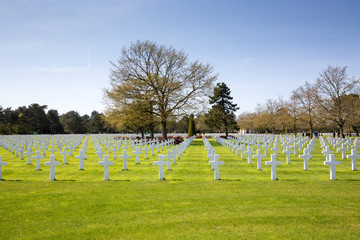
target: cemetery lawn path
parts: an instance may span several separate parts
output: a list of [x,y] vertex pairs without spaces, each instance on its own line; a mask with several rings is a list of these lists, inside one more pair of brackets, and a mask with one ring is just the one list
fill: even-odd
[[[73,157],[68,159],[69,164],[56,166],[56,181],[49,182],[49,168],[42,165],[42,171],[36,171],[34,165],[26,165],[26,160],[21,160],[1,148],[2,160],[8,163],[2,170],[4,180],[0,182],[0,239],[360,239],[360,172],[351,171],[351,163],[336,156],[343,163],[336,167],[338,181],[329,181],[329,167],[323,165],[324,158],[320,151],[318,142],[309,165],[309,171],[303,171],[303,160],[293,157],[291,165],[286,165],[284,154],[278,154],[278,160],[282,160],[282,165],[278,166],[278,181],[270,181],[270,167],[264,164],[262,172],[257,170],[255,160],[250,166],[246,160],[211,140],[216,152],[225,165],[220,166],[220,181],[213,181],[213,172],[210,168],[202,140],[195,140],[169,172],[164,166],[164,181],[157,180],[159,167],[152,164],[158,156],[151,156],[146,160],[142,159],[140,165],[135,165],[133,157],[128,165],[129,171],[121,171],[121,161],[115,159],[115,165],[110,167],[110,181],[103,181],[103,167],[99,166],[94,150],[89,148],[88,158],[84,163],[85,171],[78,171],[78,161]],[[268,156],[263,162],[270,160]]]

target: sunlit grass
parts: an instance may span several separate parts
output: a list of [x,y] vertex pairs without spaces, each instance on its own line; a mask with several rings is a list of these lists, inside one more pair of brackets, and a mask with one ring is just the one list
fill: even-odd
[[[255,158],[249,166],[245,160],[211,140],[216,152],[225,165],[220,166],[220,181],[213,181],[213,172],[208,164],[207,153],[201,140],[195,140],[169,172],[164,166],[164,181],[158,180],[158,166],[152,165],[159,157],[149,155],[149,159],[140,158],[140,164],[136,165],[134,155],[128,163],[128,171],[122,171],[122,159],[114,160],[116,165],[110,166],[110,181],[103,181],[103,166],[99,165],[91,140],[89,144],[88,159],[84,161],[84,171],[79,170],[79,161],[73,157],[68,157],[68,164],[56,166],[56,181],[49,182],[49,166],[44,166],[44,162],[49,160],[49,154],[42,162],[42,171],[36,171],[34,159],[30,166],[1,147],[0,154],[7,165],[2,167],[4,181],[0,181],[0,239],[360,239],[360,172],[351,171],[351,163],[349,159],[342,160],[340,153],[336,153],[336,160],[341,160],[341,165],[336,167],[337,181],[329,181],[329,167],[323,164],[325,158],[321,153],[318,141],[309,164],[309,171],[303,171],[303,160],[292,155],[290,166],[285,163],[285,155],[278,153],[278,160],[282,160],[282,165],[277,167],[278,181],[270,181],[270,167],[265,165],[265,161],[270,160],[270,154],[262,162],[262,171],[257,171]],[[56,160],[62,162],[62,157],[57,151]],[[166,154],[165,150],[159,154]]]

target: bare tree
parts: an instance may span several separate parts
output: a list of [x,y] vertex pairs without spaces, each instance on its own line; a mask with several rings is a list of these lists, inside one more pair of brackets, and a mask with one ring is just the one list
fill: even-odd
[[253,132],[255,129],[255,122],[256,114],[254,113],[250,113],[244,112],[239,115],[237,119],[237,123],[240,129],[241,131],[242,129],[245,133],[249,132]]
[[271,99],[268,99],[265,105],[265,118],[268,126],[272,131],[272,133],[275,133],[277,128],[278,128],[279,124],[277,120],[278,120],[278,111],[280,110],[280,106],[279,101]]
[[288,103],[288,111],[290,118],[290,124],[293,130],[295,136],[297,135],[298,125],[300,114],[300,106],[299,101],[295,93],[293,92]]
[[335,122],[340,130],[340,134],[343,139],[344,135],[344,128],[346,121],[348,121],[356,110],[353,103],[347,95],[354,94],[358,94],[359,84],[359,80],[355,80],[354,78],[349,78],[346,73],[347,67],[333,67],[329,65],[327,69],[322,72],[317,80],[315,85],[316,89],[315,94],[317,102],[325,112],[328,118]]
[[348,122],[348,124],[351,128],[356,134],[358,136],[359,136],[360,128],[360,100],[359,95],[356,95],[352,94],[348,96],[351,98],[351,101],[354,109],[354,111],[350,118]]
[[310,137],[313,137],[312,136],[316,122],[317,117],[316,110],[316,104],[314,96],[315,93],[314,88],[310,83],[306,82],[305,82],[304,86],[301,86],[294,91],[293,91],[292,95],[295,100],[299,101],[301,108],[301,110],[300,119],[306,123],[310,132]]
[[214,82],[217,78],[217,74],[212,74],[213,68],[208,64],[203,64],[197,61],[193,62],[189,61],[187,55],[182,51],[178,51],[171,47],[160,46],[153,42],[147,41],[138,41],[132,44],[127,48],[123,48],[121,55],[115,63],[111,62],[112,66],[111,75],[111,89],[105,91],[105,96],[112,104],[110,107],[118,106],[121,101],[121,106],[125,106],[138,99],[142,99],[146,98],[151,105],[153,114],[161,121],[163,139],[167,139],[167,119],[173,115],[181,113],[184,109],[188,110],[198,108],[200,103],[205,102],[205,97],[209,95]]

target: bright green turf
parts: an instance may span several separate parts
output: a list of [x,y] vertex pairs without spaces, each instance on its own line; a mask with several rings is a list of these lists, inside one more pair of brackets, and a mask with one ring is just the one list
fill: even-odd
[[[7,165],[2,167],[3,179],[0,183],[0,239],[360,239],[360,174],[351,170],[351,162],[347,159],[342,161],[340,153],[336,155],[336,160],[341,160],[341,165],[336,167],[337,181],[329,181],[329,167],[323,165],[324,157],[320,152],[318,141],[309,166],[310,171],[303,171],[303,160],[292,156],[291,165],[285,165],[285,155],[278,154],[278,160],[282,160],[282,165],[277,168],[278,181],[270,181],[270,167],[264,164],[269,158],[263,159],[263,171],[256,170],[255,158],[252,165],[247,165],[247,160],[243,159],[211,140],[216,152],[225,163],[220,169],[220,181],[213,181],[213,173],[206,158],[206,153],[202,140],[195,140],[173,167],[172,171],[164,170],[165,181],[158,181],[158,167],[151,164],[158,158],[150,156],[149,160],[140,159],[140,165],[135,165],[135,155],[128,163],[129,171],[122,171],[122,160],[115,160],[115,165],[110,167],[110,182],[103,181],[103,166],[99,166],[91,141],[89,145],[88,159],[84,163],[85,172],[78,170],[79,164],[75,157],[70,157],[67,165],[56,166],[56,181],[49,182],[49,167],[42,164],[42,171],[35,171],[35,160],[32,165],[26,165],[26,159],[22,160],[0,147],[0,154]],[[61,161],[61,157],[57,151],[57,161]]]

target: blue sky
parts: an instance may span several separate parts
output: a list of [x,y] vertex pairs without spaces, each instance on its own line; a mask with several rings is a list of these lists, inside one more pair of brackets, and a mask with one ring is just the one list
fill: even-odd
[[100,1],[40,0],[1,0],[0,5],[0,105],[15,108],[33,103],[48,105],[48,109],[57,109],[61,114],[74,109],[81,114],[90,114],[92,110],[102,111],[106,108],[103,99],[103,89],[109,87],[110,61],[115,61],[119,56],[122,48],[138,40],[149,40],[183,50],[189,55],[189,59],[211,64],[219,75],[218,82],[224,82],[230,87],[234,101],[241,109],[237,112],[253,111],[257,103],[264,104],[267,99],[282,96],[286,99],[290,93],[306,81],[315,81],[321,71],[325,70],[328,64],[335,66],[348,66],[348,75],[360,78],[360,1],[354,0],[311,0],[237,0],[201,1],[191,0],[107,0]]

